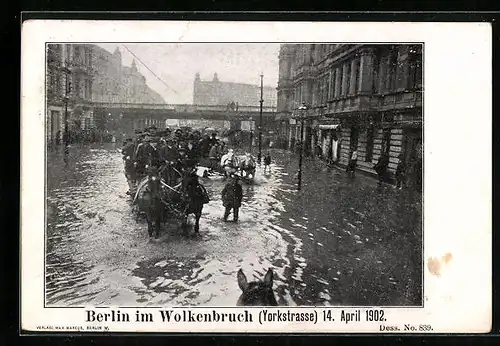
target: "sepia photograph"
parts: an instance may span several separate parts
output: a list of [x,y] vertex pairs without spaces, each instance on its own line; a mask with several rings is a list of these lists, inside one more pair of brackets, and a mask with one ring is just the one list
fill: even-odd
[[64,42],[45,43],[45,190],[44,307],[49,308],[96,306],[144,307],[335,306],[423,307],[424,303],[423,259],[424,85],[424,44],[417,42],[318,43],[144,42]]
[[[390,22],[252,22],[140,20],[41,20],[37,18],[23,21],[21,46],[21,327],[24,332],[75,333],[335,333],[488,333],[492,327],[491,136],[487,130],[492,118],[491,27],[488,23]],[[471,156],[482,165],[463,164]]]

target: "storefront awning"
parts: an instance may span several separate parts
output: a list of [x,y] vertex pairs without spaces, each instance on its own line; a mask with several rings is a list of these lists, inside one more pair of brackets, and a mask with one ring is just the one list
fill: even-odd
[[324,125],[319,125],[319,129],[336,129],[341,125],[337,124],[328,124],[330,125],[322,124]]

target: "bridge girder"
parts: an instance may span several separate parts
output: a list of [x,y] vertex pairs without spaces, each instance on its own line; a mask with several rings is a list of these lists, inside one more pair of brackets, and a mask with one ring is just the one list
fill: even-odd
[[[125,119],[125,117],[138,119],[150,117],[158,120],[177,119],[186,119],[193,120],[197,119],[204,120],[215,120],[238,121],[251,120],[258,121],[260,114],[255,112],[226,112],[208,111],[186,112],[180,112],[165,110],[139,109],[96,108],[95,108],[93,113],[101,113],[122,114]],[[273,112],[263,112],[262,115],[266,118],[273,118],[276,114]]]

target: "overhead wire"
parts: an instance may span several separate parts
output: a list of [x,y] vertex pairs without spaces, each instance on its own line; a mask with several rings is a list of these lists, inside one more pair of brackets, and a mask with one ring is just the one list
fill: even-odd
[[121,46],[123,47],[131,54],[147,69],[161,82],[168,88],[174,92],[174,93],[178,94],[178,92],[174,89],[171,87],[151,69],[134,53],[126,46],[122,44]]

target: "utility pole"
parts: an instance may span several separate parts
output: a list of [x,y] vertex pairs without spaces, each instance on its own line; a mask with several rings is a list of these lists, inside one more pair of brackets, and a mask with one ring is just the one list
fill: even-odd
[[71,80],[69,76],[71,72],[67,66],[64,67],[65,76],[65,80],[66,84],[64,100],[65,107],[64,118],[64,139],[63,137],[64,144],[64,148],[65,160],[67,160],[67,156],[69,152],[68,146],[69,146],[70,137],[70,133],[68,123],[68,104],[71,92],[72,87],[71,82]]
[[250,140],[249,147],[250,153],[254,154],[253,153],[253,137],[254,133],[253,124],[253,118],[251,117],[249,118],[250,130]]
[[261,90],[260,105],[260,116],[259,127],[259,146],[258,161],[259,165],[261,163],[261,159],[262,153],[261,154],[262,146],[262,132],[263,120],[262,116],[263,106],[263,76],[262,72],[260,76],[261,80],[261,85],[260,92]]
[[304,142],[303,138],[304,134],[304,120],[305,114],[302,114],[307,111],[307,107],[304,102],[299,108],[299,114],[301,121],[300,138],[299,159],[298,183],[299,184],[297,188],[299,192],[301,190],[302,178],[302,166],[303,156]]

